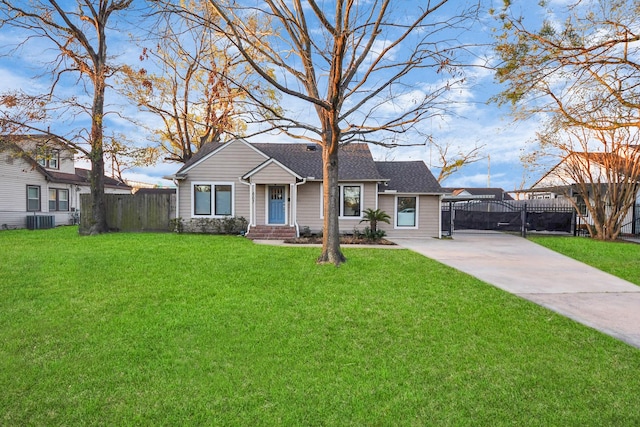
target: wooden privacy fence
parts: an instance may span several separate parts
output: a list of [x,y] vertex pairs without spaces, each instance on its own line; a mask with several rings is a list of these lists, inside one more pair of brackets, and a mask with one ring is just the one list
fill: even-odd
[[[106,213],[107,224],[110,230],[127,232],[160,231],[166,232],[170,230],[170,221],[175,217],[176,199],[175,193],[150,194],[137,193],[132,195],[128,194],[105,194]],[[81,194],[81,202],[80,233],[85,234],[89,232],[91,217],[91,194]]]

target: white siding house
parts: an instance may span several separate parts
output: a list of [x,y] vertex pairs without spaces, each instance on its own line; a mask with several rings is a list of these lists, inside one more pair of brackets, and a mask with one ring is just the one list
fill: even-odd
[[[78,223],[80,211],[80,194],[89,192],[89,170],[74,167],[74,153],[69,147],[57,140],[40,135],[20,135],[22,136],[0,137],[0,229],[45,227]],[[119,181],[106,177],[105,192],[131,194],[131,188]]]

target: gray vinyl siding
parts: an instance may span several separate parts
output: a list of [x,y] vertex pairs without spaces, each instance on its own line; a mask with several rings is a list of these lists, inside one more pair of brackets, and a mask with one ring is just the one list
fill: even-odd
[[256,220],[256,224],[262,225],[267,223],[266,218],[266,193],[267,185],[256,185],[255,204]]
[[[440,200],[439,196],[422,195],[418,196],[418,228],[394,228],[395,220],[395,210],[396,196],[403,196],[404,194],[397,194],[379,194],[379,209],[383,210],[392,217],[391,224],[381,223],[378,228],[385,231],[388,237],[414,237],[425,238],[440,237],[440,217],[441,213]],[[410,197],[417,196],[414,194],[407,194],[405,195]]]
[[187,171],[187,178],[180,182],[179,197],[179,212],[176,214],[184,219],[192,219],[192,206],[191,202],[192,196],[192,182],[232,182],[234,186],[234,213],[236,217],[242,217],[249,219],[250,212],[249,197],[249,186],[240,182],[239,177],[264,162],[266,158],[241,141],[233,141],[210,157],[206,158]]
[[[300,228],[309,227],[312,232],[318,232],[322,230],[323,226],[323,221],[321,209],[322,187],[322,182],[311,182],[298,187],[298,208],[297,221]],[[377,184],[372,182],[363,183],[363,204],[360,211],[363,211],[368,208],[375,209],[376,205]],[[361,223],[362,218],[358,217],[352,218],[343,218],[339,219],[339,227],[341,233],[352,233],[355,227],[361,230],[366,226],[366,223]],[[357,182],[346,182],[340,184],[362,184]]]
[[297,221],[297,222],[301,229],[304,227],[309,227],[309,229],[315,232],[322,230],[323,223],[321,217],[321,207],[320,203],[322,191],[322,182],[308,182],[298,187]]

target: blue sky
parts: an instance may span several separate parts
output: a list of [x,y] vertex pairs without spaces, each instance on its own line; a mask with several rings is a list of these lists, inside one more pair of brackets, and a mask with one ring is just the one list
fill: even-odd
[[[452,88],[448,95],[451,100],[452,114],[425,120],[422,124],[423,130],[432,134],[440,145],[449,144],[450,151],[467,150],[475,146],[484,146],[481,151],[482,159],[451,176],[442,185],[449,187],[501,187],[509,191],[532,183],[537,177],[526,177],[520,158],[522,151],[527,149],[527,142],[534,137],[537,125],[534,121],[514,123],[508,115],[508,111],[488,102],[489,98],[500,92],[491,71],[480,68],[470,69],[465,83]],[[53,53],[42,49],[35,43],[12,57],[0,57],[0,92],[18,89],[28,91],[46,88],[46,83],[30,77],[39,73],[42,60]],[[423,160],[431,167],[437,176],[437,151],[428,146],[399,148],[391,150],[371,147],[376,159],[399,160]],[[125,177],[154,184],[171,185],[161,177],[174,173],[181,165],[173,163],[138,169],[125,173]],[[139,54],[139,46],[132,46],[123,32],[110,34],[110,53],[118,55],[118,62],[136,62]],[[109,128],[143,141],[147,137],[141,129],[116,115],[112,115],[107,122]],[[477,42],[491,42],[490,26],[495,24],[494,20],[485,13],[482,18],[465,36]],[[139,113],[134,107],[125,104],[111,93],[106,100],[125,117],[135,117],[148,123],[153,123],[153,118]],[[8,46],[21,39],[19,32],[1,28],[0,33],[0,46]],[[275,142],[288,140],[284,137],[276,135],[254,139],[262,141],[267,138]],[[72,94],[78,87],[70,79],[65,86],[65,90]],[[490,57],[491,51],[478,52],[478,54]],[[502,0],[493,0],[497,8],[502,4]],[[536,15],[530,15],[532,21],[536,19]],[[75,124],[65,123],[69,127]]]

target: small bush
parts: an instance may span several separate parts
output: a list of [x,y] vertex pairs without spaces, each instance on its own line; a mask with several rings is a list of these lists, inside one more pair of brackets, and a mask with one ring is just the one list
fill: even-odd
[[305,226],[301,228],[300,232],[300,236],[303,237],[310,237],[313,235],[309,226]]
[[233,235],[235,234],[244,235],[248,225],[248,221],[243,217],[226,217],[224,218],[201,218],[185,220],[178,217],[172,225],[172,229],[179,233],[186,232],[190,233],[219,234]]
[[386,232],[383,230],[373,230],[366,226],[363,233],[365,238],[373,240],[379,240],[386,236]]
[[172,219],[171,219],[169,223],[169,230],[173,232],[180,233],[184,232],[184,228],[183,219],[180,217]]

